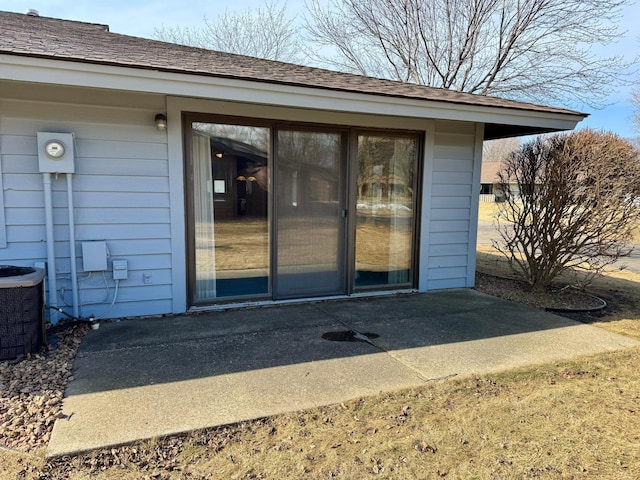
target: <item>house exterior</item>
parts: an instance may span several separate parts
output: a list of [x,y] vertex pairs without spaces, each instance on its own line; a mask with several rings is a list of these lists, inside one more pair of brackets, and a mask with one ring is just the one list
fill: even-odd
[[198,49],[112,33],[104,26],[0,11],[0,264],[47,266],[49,303],[81,316],[119,317],[176,313],[219,306],[393,292],[468,287],[474,286],[477,215],[483,140],[572,129],[585,115],[577,112]]
[[[504,162],[494,161],[488,162],[482,162],[481,173],[480,202],[495,202],[504,201],[506,194],[500,184],[499,172],[504,168]],[[519,192],[517,182],[516,183],[510,184],[511,192]]]

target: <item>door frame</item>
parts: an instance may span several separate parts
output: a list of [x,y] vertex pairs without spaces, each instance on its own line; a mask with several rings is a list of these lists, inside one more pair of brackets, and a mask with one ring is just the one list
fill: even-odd
[[[339,245],[338,260],[338,270],[339,284],[334,292],[319,293],[315,296],[332,296],[345,295],[349,293],[349,269],[350,261],[348,245],[348,235],[350,211],[349,206],[350,175],[348,166],[350,153],[349,142],[350,131],[348,127],[285,122],[274,122],[272,130],[272,137],[273,165],[271,170],[272,192],[277,194],[280,180],[280,166],[277,158],[278,146],[278,132],[282,131],[339,134],[341,143],[339,172],[341,180],[339,187],[339,228],[337,234],[337,240]],[[279,218],[278,205],[273,194],[269,196],[272,202],[271,229],[271,295],[273,300],[285,300],[299,298],[314,298],[304,293],[294,295],[280,296],[278,288],[278,222]]]
[[[276,179],[277,164],[276,151],[277,133],[279,129],[299,131],[341,133],[342,137],[341,168],[344,179],[343,188],[340,193],[342,205],[346,211],[346,219],[341,223],[342,263],[342,284],[339,293],[331,293],[326,296],[347,296],[352,294],[379,291],[391,291],[415,288],[418,284],[419,239],[421,227],[422,189],[424,168],[422,160],[424,151],[425,133],[421,130],[356,127],[345,125],[308,122],[290,122],[272,119],[182,111],[182,131],[184,150],[185,229],[187,272],[187,307],[262,301],[281,301],[286,299],[277,297],[276,253],[275,234],[277,215],[273,192],[277,191]],[[271,136],[269,158],[271,163],[269,168],[270,190],[268,197],[270,271],[269,280],[270,288],[267,294],[225,297],[208,300],[195,301],[195,280],[196,276],[193,181],[193,169],[191,131],[193,122],[214,123],[269,128]],[[358,136],[363,134],[396,137],[415,137],[417,142],[413,184],[414,190],[414,212],[412,221],[411,272],[408,285],[391,286],[387,285],[355,288],[356,254],[356,215],[358,162]],[[303,296],[286,298],[315,298]]]

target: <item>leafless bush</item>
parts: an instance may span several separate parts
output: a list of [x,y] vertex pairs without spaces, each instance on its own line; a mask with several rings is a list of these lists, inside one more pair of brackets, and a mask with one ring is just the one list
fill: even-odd
[[493,247],[507,256],[514,271],[522,275],[535,291],[544,289],[562,272],[586,272],[587,282],[602,272],[603,268],[630,253],[633,235],[640,222],[640,160],[638,152],[631,143],[612,133],[586,130],[536,139],[523,145],[509,157],[499,175],[501,186],[508,195],[501,208],[496,225],[501,237]]

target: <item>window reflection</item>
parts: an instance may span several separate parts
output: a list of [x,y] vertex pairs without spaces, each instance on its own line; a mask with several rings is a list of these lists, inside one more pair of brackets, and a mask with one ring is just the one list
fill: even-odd
[[359,135],[358,140],[357,215],[356,236],[356,262],[355,287],[365,287],[410,284],[412,280],[412,256],[414,213],[414,181],[417,146],[417,138],[391,137],[376,135]]
[[270,134],[268,128],[222,124],[192,123],[192,158],[194,178],[195,264],[196,279],[195,300],[201,300],[248,295],[269,294],[269,227],[268,216],[269,154]]
[[343,229],[343,219],[341,215],[345,188],[342,165],[343,137],[342,133],[303,131],[279,130],[277,134],[278,187],[276,203],[277,207],[277,294],[279,298],[291,298],[315,295],[342,293],[345,285]]

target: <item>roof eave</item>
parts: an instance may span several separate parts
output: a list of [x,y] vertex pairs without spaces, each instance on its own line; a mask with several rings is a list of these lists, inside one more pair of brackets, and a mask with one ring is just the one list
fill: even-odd
[[220,99],[247,103],[270,104],[302,108],[409,117],[481,122],[487,125],[485,137],[489,139],[571,129],[586,116],[577,112],[564,112],[542,111],[413,98],[271,82],[178,72],[169,72],[164,70],[90,62],[84,62],[0,53],[0,79],[6,80],[153,93],[201,98]]

